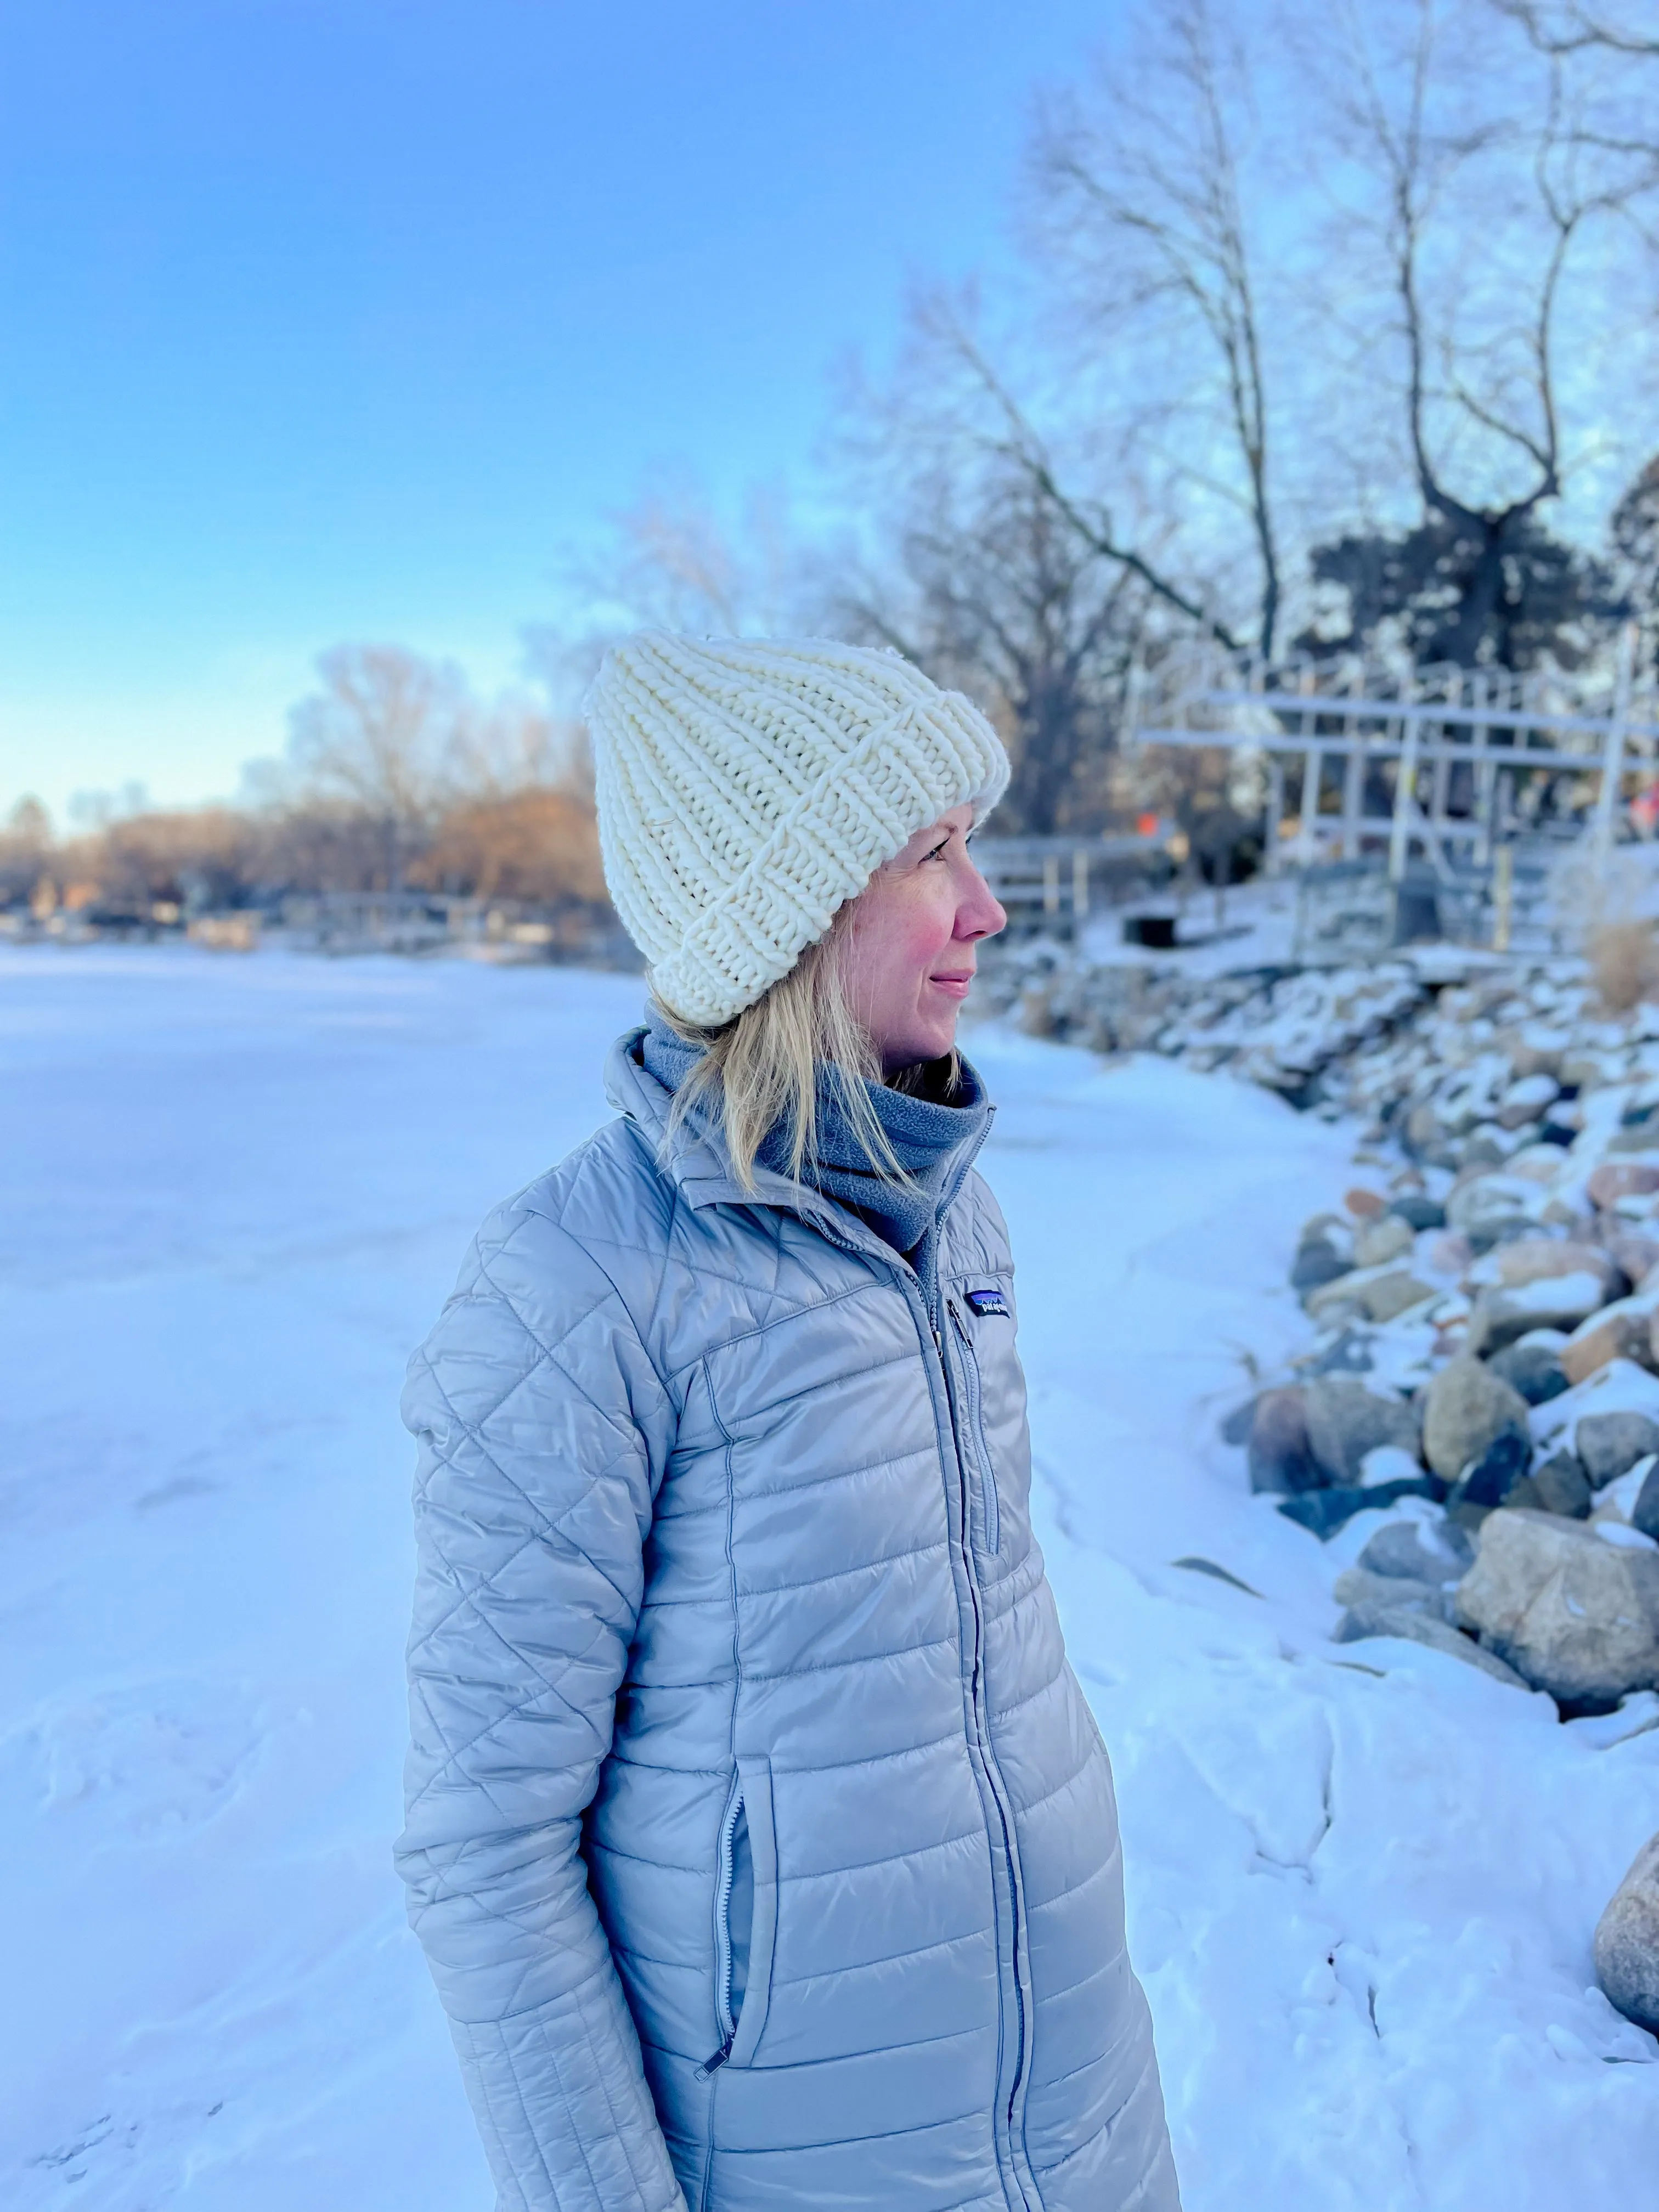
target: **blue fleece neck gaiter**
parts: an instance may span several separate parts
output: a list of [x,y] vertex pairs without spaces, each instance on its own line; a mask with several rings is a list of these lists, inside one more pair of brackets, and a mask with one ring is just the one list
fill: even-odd
[[[931,1313],[935,1305],[936,1247],[939,1216],[963,1152],[988,1128],[992,1110],[982,1081],[967,1060],[958,1060],[958,1082],[950,1103],[866,1081],[863,1087],[872,1109],[909,1181],[899,1183],[869,1159],[847,1106],[848,1077],[837,1066],[820,1066],[817,1084],[817,1144],[801,1170],[803,1182],[855,1213],[913,1265],[921,1279]],[[698,1051],[653,1019],[642,1042],[641,1056],[647,1070],[672,1091],[678,1089],[699,1056]],[[781,1121],[769,1132],[757,1154],[761,1165],[788,1176],[793,1132]]]

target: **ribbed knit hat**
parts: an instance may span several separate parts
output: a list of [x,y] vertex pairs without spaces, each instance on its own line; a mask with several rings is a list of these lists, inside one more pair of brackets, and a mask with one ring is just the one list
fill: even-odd
[[620,918],[648,963],[653,990],[671,1010],[696,1024],[719,1025],[756,1001],[828,928],[839,906],[864,889],[877,868],[951,808],[970,802],[981,816],[1003,794],[1010,769],[996,732],[965,696],[942,690],[897,653],[820,641],[702,640],[645,631],[610,650],[584,702],[595,759],[599,831],[605,879]]

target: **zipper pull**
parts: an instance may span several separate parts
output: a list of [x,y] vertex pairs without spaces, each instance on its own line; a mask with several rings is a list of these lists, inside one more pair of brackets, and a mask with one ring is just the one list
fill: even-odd
[[695,2070],[695,2078],[700,2081],[706,2081],[711,2077],[714,2072],[727,2062],[735,2041],[735,2036],[727,2039],[719,2049]]

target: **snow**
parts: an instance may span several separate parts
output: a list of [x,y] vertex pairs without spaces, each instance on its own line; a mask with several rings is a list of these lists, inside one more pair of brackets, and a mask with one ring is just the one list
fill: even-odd
[[1561,1449],[1576,1450],[1578,1420],[1584,1416],[1614,1412],[1634,1412],[1659,1419],[1659,1376],[1626,1358],[1614,1358],[1576,1385],[1531,1410],[1528,1419],[1536,1452],[1543,1455]]
[[[400,1376],[486,1206],[567,1150],[603,1115],[602,1053],[639,1007],[638,981],[564,971],[117,949],[0,953],[0,1285],[9,1374],[0,1577],[0,1843],[9,1866],[0,2197],[9,2208],[277,2212],[310,2203],[365,2212],[486,2212],[491,2194],[439,2014],[387,1862],[398,1820],[410,1449],[394,1414]],[[1244,1084],[1144,1058],[1114,1066],[988,1026],[969,1040],[1000,1105],[987,1165],[1013,1229],[1034,1437],[1036,1516],[1075,1660],[1114,1755],[1121,1796],[1133,1946],[1152,2002],[1188,2212],[1552,2212],[1638,2202],[1659,2158],[1659,2044],[1621,2021],[1594,1989],[1589,1942],[1599,1911],[1659,1819],[1659,1697],[1562,1726],[1552,1705],[1421,1645],[1332,1643],[1332,1583],[1382,1517],[1362,1513],[1326,1547],[1253,1498],[1218,1419],[1309,1334],[1284,1279],[1297,1225],[1352,1184],[1352,1136]],[[1626,1396],[1616,1375],[1582,1407]]]

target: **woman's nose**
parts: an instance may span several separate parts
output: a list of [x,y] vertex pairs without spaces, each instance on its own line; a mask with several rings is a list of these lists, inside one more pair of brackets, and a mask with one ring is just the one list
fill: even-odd
[[977,939],[999,933],[1006,925],[1007,915],[977,867],[969,860],[969,866],[971,883],[957,912],[956,934],[960,939]]

